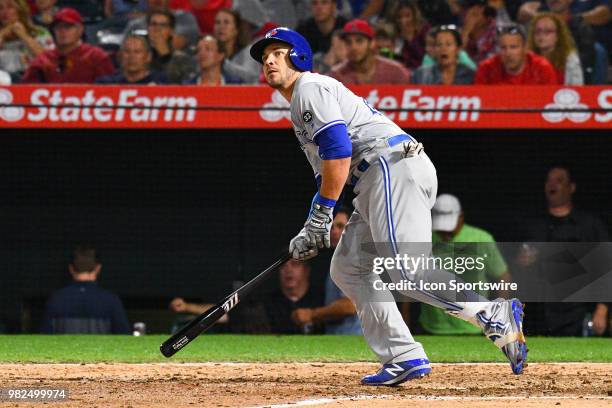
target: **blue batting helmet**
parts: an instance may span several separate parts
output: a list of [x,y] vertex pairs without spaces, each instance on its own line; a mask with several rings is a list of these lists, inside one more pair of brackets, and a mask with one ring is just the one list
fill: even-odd
[[282,42],[292,46],[289,53],[290,59],[297,69],[301,71],[312,71],[312,50],[306,39],[300,34],[286,27],[277,27],[267,32],[264,37],[251,46],[250,51],[250,55],[257,61],[261,63],[264,49],[270,44],[276,42]]

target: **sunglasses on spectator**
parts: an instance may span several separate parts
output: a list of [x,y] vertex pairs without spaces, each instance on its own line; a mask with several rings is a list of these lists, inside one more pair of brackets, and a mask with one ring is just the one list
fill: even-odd
[[506,26],[500,26],[496,28],[497,37],[500,37],[507,34],[520,35],[523,39],[523,41],[526,37],[524,30],[519,26],[517,25],[508,25]]
[[454,24],[450,24],[448,25],[441,25],[438,30],[439,31],[459,31],[458,26]]
[[523,31],[519,26],[515,25],[508,25],[506,26],[501,26],[497,27],[496,31],[498,36],[505,34],[518,34],[522,35]]

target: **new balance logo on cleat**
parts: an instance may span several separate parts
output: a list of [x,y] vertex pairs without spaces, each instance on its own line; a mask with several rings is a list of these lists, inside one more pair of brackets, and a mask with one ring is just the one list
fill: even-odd
[[396,363],[386,364],[375,374],[363,377],[361,382],[363,385],[382,386],[395,386],[409,380],[421,378],[427,375],[431,372],[431,367],[429,361],[426,359],[415,359]]
[[400,373],[401,373],[405,371],[405,369],[396,364],[392,364],[392,367],[389,367],[385,369],[386,372],[395,377]]

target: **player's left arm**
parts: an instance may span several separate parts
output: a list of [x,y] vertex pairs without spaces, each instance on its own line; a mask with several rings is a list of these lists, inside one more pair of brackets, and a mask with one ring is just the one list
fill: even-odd
[[341,158],[337,159],[325,160],[323,162],[321,171],[322,179],[321,187],[319,193],[320,195],[337,201],[341,194],[344,186],[348,177],[351,160],[351,156],[346,158]]
[[302,122],[299,127],[309,130],[309,137],[318,148],[318,155],[322,162],[320,172],[321,184],[312,201],[308,217],[302,230],[290,243],[290,251],[295,259],[305,260],[317,255],[319,248],[330,248],[330,233],[333,220],[333,212],[345,184],[348,178],[352,153],[352,145],[344,118],[337,100],[327,88],[318,84],[308,84],[302,90],[297,103],[300,108]]

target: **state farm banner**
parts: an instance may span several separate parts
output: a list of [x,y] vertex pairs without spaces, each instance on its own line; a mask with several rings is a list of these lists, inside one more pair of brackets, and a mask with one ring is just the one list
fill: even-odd
[[[214,87],[192,86],[161,86],[15,85],[0,88],[0,127],[11,128],[244,128],[290,128],[288,102],[277,92],[266,86],[234,86]],[[612,86],[563,87],[543,86],[408,86],[355,86],[351,89],[404,128],[543,128],[594,129],[609,128],[612,117]]]

